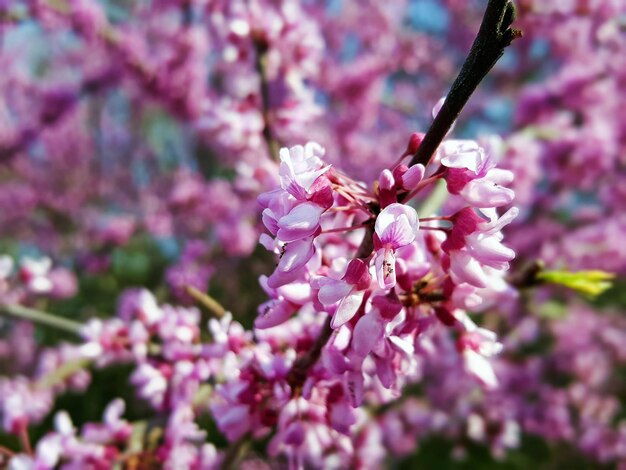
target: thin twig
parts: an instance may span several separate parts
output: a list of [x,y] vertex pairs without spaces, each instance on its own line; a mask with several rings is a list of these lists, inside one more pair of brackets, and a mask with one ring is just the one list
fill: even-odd
[[320,357],[323,348],[331,337],[333,331],[330,325],[330,315],[326,320],[316,341],[312,348],[307,353],[297,358],[287,376],[287,381],[292,389],[292,396],[297,396],[300,392],[308,374],[309,369],[313,367]]
[[79,334],[83,327],[81,323],[61,317],[42,311],[26,307],[16,304],[8,304],[4,305],[0,305],[0,313],[4,313],[23,320],[29,320],[44,325],[49,326],[75,334]]
[[39,379],[35,384],[35,389],[43,390],[51,388],[62,383],[76,373],[89,367],[92,361],[86,358],[81,358],[64,363]]
[[321,232],[322,234],[337,233],[351,231],[361,229],[366,227],[368,226],[364,223],[365,224],[360,224],[352,226],[329,229],[324,230]]
[[[309,369],[312,368],[319,359],[323,348],[331,337],[333,330],[330,325],[331,317],[329,316],[326,320],[314,345],[308,352],[297,359],[288,374],[287,380],[291,387],[293,397],[299,394],[306,380]],[[373,252],[373,247],[374,219],[370,219],[363,224],[360,228],[366,227],[366,232],[357,252],[355,257],[362,258],[366,258]]]
[[250,436],[246,434],[238,440],[232,443],[231,444],[226,451],[225,455],[220,467],[223,470],[230,470],[238,468],[238,464],[242,457],[247,451],[250,445]]
[[255,38],[254,42],[255,50],[255,66],[260,83],[261,111],[264,125],[262,133],[267,146],[270,158],[274,160],[278,160],[280,146],[272,131],[270,111],[271,107],[270,100],[270,93],[267,75],[267,51],[268,47],[266,41],[262,38]]
[[445,100],[443,105],[425,135],[418,149],[410,162],[409,167],[419,163],[426,166],[465,105],[479,84],[503,54],[506,47],[510,45],[512,41],[522,35],[521,31],[510,27],[515,17],[515,8],[511,0],[489,0],[480,28],[469,53]]
[[209,312],[214,316],[218,318],[222,318],[226,312],[225,308],[216,300],[207,294],[202,292],[196,288],[186,284],[185,289],[186,293],[191,297]]

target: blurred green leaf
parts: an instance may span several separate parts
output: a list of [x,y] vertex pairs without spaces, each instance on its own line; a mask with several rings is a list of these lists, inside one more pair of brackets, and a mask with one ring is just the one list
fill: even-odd
[[594,298],[611,288],[613,280],[615,276],[614,274],[599,270],[592,270],[572,272],[561,270],[549,270],[538,273],[537,279],[543,282],[560,285],[569,288],[578,292],[589,298]]
[[566,317],[568,308],[566,304],[556,301],[547,301],[537,306],[537,308],[532,310],[540,317],[552,320],[556,320]]

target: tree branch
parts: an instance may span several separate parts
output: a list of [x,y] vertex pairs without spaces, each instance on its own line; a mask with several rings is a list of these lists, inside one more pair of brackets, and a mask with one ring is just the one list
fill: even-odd
[[270,123],[270,93],[266,70],[267,54],[268,45],[263,38],[254,38],[254,45],[256,54],[255,59],[255,67],[259,77],[260,83],[261,111],[264,125],[262,133],[268,148],[271,160],[277,160],[279,155],[280,146],[273,134]]
[[480,28],[469,53],[442,107],[433,121],[418,149],[410,162],[409,167],[419,163],[426,166],[472,94],[480,83],[504,53],[504,49],[515,39],[522,36],[522,32],[510,27],[515,17],[515,8],[511,0],[489,0]]
[[307,377],[309,369],[313,367],[320,357],[323,348],[331,337],[333,331],[330,325],[330,315],[326,320],[314,345],[307,353],[297,358],[288,374],[287,379],[292,391],[292,397],[299,394]]

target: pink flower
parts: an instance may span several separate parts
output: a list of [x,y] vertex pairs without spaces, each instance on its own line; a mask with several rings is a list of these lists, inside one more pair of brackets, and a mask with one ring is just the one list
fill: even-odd
[[336,329],[351,319],[356,313],[361,305],[366,291],[370,286],[371,278],[367,264],[362,260],[357,258],[350,261],[344,275],[340,280],[329,278],[322,278],[320,281],[321,287],[318,294],[318,297],[321,303],[326,306],[337,304],[336,309],[331,321],[332,328]]
[[121,418],[125,410],[125,403],[122,399],[118,398],[109,403],[104,412],[102,424],[88,423],[83,427],[83,438],[90,442],[101,444],[106,444],[111,441],[124,442],[130,437],[132,430],[132,426],[126,421]]
[[304,146],[296,146],[289,149],[283,148],[280,153],[281,160],[280,171],[281,188],[260,195],[258,201],[263,207],[263,223],[275,238],[273,242],[267,235],[262,235],[260,242],[267,248],[279,254],[279,262],[274,272],[268,279],[268,285],[272,288],[280,287],[303,277],[306,272],[305,266],[314,255],[316,251],[314,240],[321,233],[320,218],[333,203],[333,192],[327,177],[320,178],[331,166],[324,167],[320,158],[325,151],[318,144],[309,143]]
[[285,215],[278,220],[278,227],[277,236],[281,241],[290,242],[305,238],[314,234],[319,227],[320,219],[321,215],[326,209],[312,202],[306,202],[296,206]]
[[501,343],[497,341],[497,337],[495,333],[487,329],[478,327],[465,313],[459,311],[455,316],[465,330],[457,342],[457,346],[463,357],[464,364],[466,371],[480,380],[487,388],[495,388],[498,383],[495,373],[491,364],[487,359],[500,353],[503,347]]
[[19,274],[20,278],[26,285],[29,291],[37,294],[46,293],[52,290],[53,284],[48,276],[52,265],[50,258],[46,257],[38,259],[34,259],[29,257],[22,258]]
[[268,279],[268,285],[272,288],[276,288],[294,281],[298,279],[304,275],[306,265],[315,254],[314,236],[288,243],[284,243],[281,248],[278,265],[273,273]]
[[373,297],[371,304],[372,306],[371,310],[361,317],[355,326],[352,335],[352,342],[349,357],[353,364],[361,364],[367,355],[373,351],[380,355],[385,355],[386,341],[382,341],[386,336],[390,336],[393,325],[390,325],[402,310],[402,305],[398,300],[396,294],[384,295],[380,295]]
[[330,166],[323,167],[321,158],[325,152],[323,148],[318,144],[313,142],[309,142],[304,146],[299,145],[289,148],[281,148],[280,155],[281,162],[279,171],[281,184],[281,187],[288,192],[298,200],[306,200],[310,194],[311,187],[320,176],[330,169]]
[[258,311],[259,315],[255,321],[255,328],[260,329],[271,328],[281,324],[288,320],[296,310],[311,299],[312,290],[309,282],[293,282],[275,289],[269,287],[267,276],[260,276],[260,282],[261,286],[271,298],[259,306]]
[[418,217],[415,209],[409,206],[397,203],[393,203],[384,209],[378,216],[376,220],[375,227],[374,243],[376,251],[375,260],[375,264],[378,283],[381,289],[389,289],[395,286],[396,282],[395,265],[395,250],[410,244],[414,241],[419,225]]
[[502,236],[501,229],[515,218],[519,212],[517,208],[512,208],[498,219],[495,209],[487,209],[482,212],[489,217],[489,221],[485,221],[472,209],[468,207],[456,213],[452,218],[454,225],[447,239],[442,244],[442,249],[450,255],[450,272],[455,283],[460,284],[464,282],[479,288],[484,288],[491,284],[491,277],[498,274],[487,270],[488,267],[498,270],[508,269],[508,262],[515,257],[515,252],[502,244]]
[[513,173],[507,170],[495,168],[495,163],[475,141],[458,141],[452,140],[444,143],[440,151],[442,153],[441,164],[447,168],[445,176],[450,194],[459,194],[466,202],[475,207],[483,208],[490,207],[500,207],[511,203],[514,198],[514,191],[503,186],[512,182],[513,178]]
[[159,409],[163,404],[167,390],[167,378],[164,373],[164,371],[157,368],[146,362],[144,362],[137,367],[131,376],[130,381],[138,390],[138,395],[150,402],[154,408]]

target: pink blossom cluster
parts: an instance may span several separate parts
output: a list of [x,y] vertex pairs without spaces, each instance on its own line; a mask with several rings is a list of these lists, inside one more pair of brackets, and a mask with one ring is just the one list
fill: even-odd
[[[597,269],[626,274],[624,198],[626,10],[621,0],[519,1],[516,26],[525,31],[471,98],[456,125],[427,162],[412,164],[431,119],[430,110],[447,90],[475,35],[486,2],[442,1],[161,0],[114,2],[91,0],[0,1],[0,245],[13,253],[49,253],[51,258],[0,257],[0,463],[16,469],[141,467],[210,468],[288,466],[292,468],[384,468],[390,461],[416,455],[431,438],[447,440],[455,458],[471,458],[472,443],[487,446],[495,459],[506,459],[512,449],[525,449],[525,436],[538,436],[548,445],[608,466],[626,463],[624,405],[623,297],[611,297],[608,312],[582,302],[564,290],[540,286],[531,269],[538,261],[562,270]],[[93,377],[115,367],[126,368],[133,397],[120,397],[115,383],[97,418],[82,419],[58,404],[69,393],[91,401]],[[64,312],[56,321],[43,311]],[[48,332],[61,325],[61,338]]]
[[[472,142],[455,142],[443,146],[432,165],[401,165],[383,171],[372,192],[323,161],[324,149],[313,143],[281,150],[280,187],[259,197],[265,224],[272,236],[262,235],[262,243],[279,257],[275,272],[260,281],[271,299],[260,306],[254,336],[232,321],[230,314],[209,322],[211,341],[203,343],[199,309],[158,305],[154,297],[146,290],[130,291],[121,298],[116,319],[88,321],[81,333],[85,340],[78,356],[98,367],[127,362],[135,364],[129,379],[140,397],[172,421],[186,415],[192,434],[202,435],[192,422],[196,413],[210,411],[223,434],[233,443],[247,436],[256,440],[276,431],[268,447],[269,455],[287,457],[294,467],[319,463],[329,451],[347,465],[359,453],[352,426],[365,419],[358,407],[365,403],[380,405],[400,396],[404,386],[418,379],[425,346],[421,341],[430,329],[448,329],[456,335],[457,349],[448,352],[463,358],[464,369],[489,388],[498,385],[489,359],[502,349],[493,332],[477,326],[463,310],[470,297],[474,308],[487,301],[512,295],[512,291],[490,289],[492,276],[501,283],[514,253],[503,245],[500,228],[516,215],[513,208],[499,218],[496,209],[511,202],[514,194],[503,185],[512,179],[508,172],[496,169],[483,148]],[[34,459],[54,460],[67,453],[70,459],[94,459],[104,466],[112,453],[94,446],[89,436],[82,435],[79,442],[67,417],[60,415],[56,433],[39,442]],[[420,200],[442,178],[462,208],[450,215],[419,218],[415,207],[406,203]],[[164,462],[178,462],[182,450],[165,439],[158,453]],[[207,450],[195,444],[184,451],[184,457],[200,466]],[[211,381],[217,384],[207,403],[196,398]],[[413,137],[408,146],[419,146],[419,138]],[[20,423],[39,418],[25,414]],[[344,443],[338,450],[333,435]],[[37,390],[37,384],[25,385],[27,390]],[[105,418],[117,425],[119,418]],[[81,452],[68,450],[76,444]],[[318,438],[314,446],[305,443]]]

